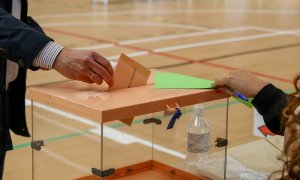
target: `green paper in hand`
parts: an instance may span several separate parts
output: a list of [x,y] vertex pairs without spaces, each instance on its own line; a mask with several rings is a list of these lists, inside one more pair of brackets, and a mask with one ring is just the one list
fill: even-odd
[[210,89],[212,88],[211,85],[214,81],[205,79],[198,78],[190,76],[183,75],[174,73],[158,72],[155,75],[155,88],[168,89]]

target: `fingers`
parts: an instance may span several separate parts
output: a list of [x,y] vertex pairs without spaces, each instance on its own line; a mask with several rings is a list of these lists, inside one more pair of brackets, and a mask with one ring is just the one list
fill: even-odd
[[92,84],[92,83],[101,84],[103,83],[103,79],[109,86],[113,86],[113,69],[109,61],[97,53],[93,51],[63,49],[57,57],[53,65],[53,68],[66,77],[73,80],[77,80]]
[[80,77],[80,81],[82,81],[89,84],[93,84],[94,82],[86,76],[85,76],[81,78]]
[[91,71],[91,74],[90,72],[91,75],[86,75],[86,78],[88,78],[92,85],[92,83],[97,83],[95,84],[101,85],[103,83],[103,79],[96,74],[95,72]]
[[95,71],[95,74],[93,78],[90,79],[93,80],[96,84],[100,84],[104,81],[103,80],[110,86],[114,85],[113,84],[113,80],[112,75],[107,71],[108,70],[94,61],[91,61],[91,65],[90,68],[94,73]]
[[220,92],[225,92],[227,94],[231,96],[235,96],[233,92],[227,87],[229,87],[228,84],[229,81],[227,77],[225,77],[221,79],[216,79],[214,83],[212,85],[212,87],[218,88],[215,90],[218,92],[222,91]]
[[95,62],[99,64],[107,70],[111,77],[113,76],[114,72],[112,66],[109,61],[105,58],[101,56],[97,53],[93,53],[93,55]]
[[227,78],[223,78],[221,79],[216,79],[214,83],[213,82],[212,87],[216,87],[214,88],[222,86],[227,86]]
[[109,61],[105,58],[99,55],[98,53],[94,52],[92,55],[93,61],[91,62],[92,64],[91,69],[96,73],[96,77],[93,80],[98,84],[103,82],[103,79],[109,86],[113,86],[113,73],[114,75],[113,69]]
[[233,92],[229,89],[225,87],[218,87],[217,90],[223,92],[224,92],[229,95],[231,96],[235,96]]

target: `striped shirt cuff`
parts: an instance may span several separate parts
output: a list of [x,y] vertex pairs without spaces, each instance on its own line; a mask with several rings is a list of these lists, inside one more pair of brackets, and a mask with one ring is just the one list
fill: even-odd
[[51,41],[46,44],[46,45],[39,53],[36,57],[34,61],[33,62],[33,66],[38,67],[40,67],[48,69],[52,69],[53,64],[57,56],[63,48],[64,47],[52,41]]

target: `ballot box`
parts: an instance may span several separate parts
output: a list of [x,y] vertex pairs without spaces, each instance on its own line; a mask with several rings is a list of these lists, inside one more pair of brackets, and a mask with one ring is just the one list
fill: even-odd
[[[226,94],[218,93],[211,89],[204,90],[198,89],[155,89],[152,83],[141,86],[109,91],[106,85],[92,85],[77,81],[66,81],[62,82],[35,86],[28,88],[28,96],[31,100],[32,136],[32,145],[33,163],[32,171],[34,180],[85,179],[223,179],[226,175],[226,156],[228,113],[228,99]],[[203,164],[196,167],[190,167],[186,165],[187,131],[186,125],[193,115],[192,110],[193,104],[203,103],[205,107],[205,116],[210,126],[210,138],[209,159]],[[171,129],[166,128],[173,114],[166,111],[166,104],[170,107],[175,104],[179,105],[182,114]]]

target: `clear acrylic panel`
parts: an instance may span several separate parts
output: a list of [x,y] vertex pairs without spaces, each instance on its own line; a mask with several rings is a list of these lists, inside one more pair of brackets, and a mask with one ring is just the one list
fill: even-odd
[[148,119],[153,117],[153,113],[149,114],[134,117],[131,125],[128,125],[118,120],[114,121],[107,122],[103,124],[103,162],[103,166],[102,170],[104,171],[111,168],[118,170],[125,168],[124,171],[126,173],[133,170],[135,168],[131,166],[134,165],[152,160],[152,149],[153,127],[153,123],[149,123]]
[[226,140],[226,128],[227,104],[227,100],[223,99],[210,102],[202,103],[205,107],[204,116],[210,127],[210,139],[209,158],[201,164],[196,167],[194,166],[188,166],[186,161],[187,143],[187,127],[188,123],[193,117],[193,106],[181,107],[182,114],[179,120],[177,120],[173,128],[168,130],[167,129],[168,124],[172,116],[164,116],[163,113],[155,113],[155,117],[156,117],[162,120],[162,125],[154,125],[153,150],[153,160],[157,161],[171,167],[169,170],[176,174],[176,170],[180,170],[194,175],[198,177],[206,177],[209,179],[224,179],[226,170],[225,157],[225,146],[221,147],[216,147],[216,139],[219,138]]
[[102,126],[93,121],[51,107],[37,102],[32,102],[32,145],[36,149],[32,148],[33,156],[33,168],[32,166],[34,180],[61,180],[82,178],[92,174],[91,172],[91,168],[100,168],[101,141],[99,128]]
[[[107,176],[112,175],[114,179],[130,178],[138,174],[137,180],[147,177],[155,179],[198,179],[205,176],[216,179],[224,177],[225,159],[224,147],[216,148],[214,141],[219,137],[226,141],[227,113],[227,103],[226,99],[205,103],[205,117],[211,126],[210,151],[210,158],[205,168],[191,169],[185,167],[186,141],[186,126],[191,117],[192,106],[188,106],[199,101],[203,102],[226,97],[209,90],[205,91],[191,90],[173,91],[175,90],[155,91],[151,85],[117,91],[110,93],[105,92],[98,86],[91,86],[77,82],[71,81],[55,84],[51,84],[30,89],[30,96],[38,102],[33,102],[32,113],[32,136],[33,146],[37,150],[33,150],[33,179],[102,179]],[[171,116],[164,116],[165,105],[170,105],[176,102],[189,107],[182,107],[183,116],[176,123],[174,128],[170,130],[165,130]],[[119,119],[129,118],[135,116],[131,125],[126,125]],[[218,165],[218,171],[211,172],[209,168]],[[45,103],[55,107],[46,106]],[[214,176],[216,172],[220,176]],[[80,117],[74,114],[82,115]]]

